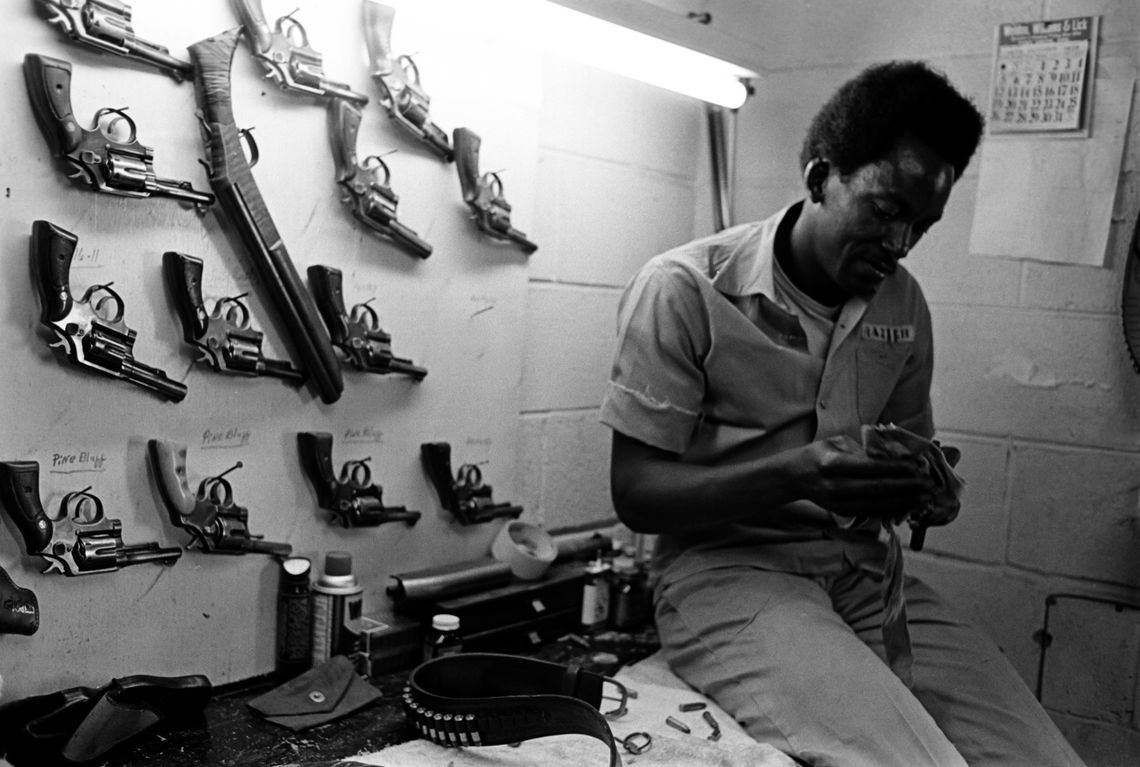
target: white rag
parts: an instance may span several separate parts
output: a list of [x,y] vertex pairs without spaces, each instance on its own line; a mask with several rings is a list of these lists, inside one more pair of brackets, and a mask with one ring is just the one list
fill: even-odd
[[[659,651],[643,661],[620,670],[614,677],[637,695],[627,702],[628,713],[609,724],[618,742],[634,732],[647,732],[652,738],[651,748],[639,755],[630,754],[619,744],[624,765],[645,767],[794,767],[794,761],[771,745],[757,742],[716,704],[694,690],[672,672]],[[580,735],[557,735],[523,742],[518,747],[500,746],[448,748],[420,739],[389,747],[380,751],[349,757],[344,761],[386,767],[533,767],[537,765],[558,765],[562,767],[605,767],[609,762],[609,750],[597,739]],[[680,712],[680,704],[702,702],[720,727],[721,737],[716,742],[706,739],[712,730],[702,716],[702,711]],[[686,734],[666,724],[669,715],[689,727],[692,733]]]

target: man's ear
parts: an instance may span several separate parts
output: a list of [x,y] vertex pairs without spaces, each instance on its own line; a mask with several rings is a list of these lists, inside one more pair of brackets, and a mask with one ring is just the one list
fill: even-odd
[[811,201],[818,204],[824,201],[824,190],[830,171],[830,165],[826,160],[819,158],[813,158],[806,165],[803,172],[805,184],[808,190]]

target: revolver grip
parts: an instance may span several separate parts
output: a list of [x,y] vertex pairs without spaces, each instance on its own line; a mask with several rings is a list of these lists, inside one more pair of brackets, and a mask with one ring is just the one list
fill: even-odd
[[45,220],[37,220],[32,224],[31,251],[34,275],[42,305],[41,320],[44,324],[63,319],[70,313],[73,301],[69,286],[69,272],[78,239],[75,235]]
[[451,464],[451,445],[447,442],[421,443],[421,458],[426,472],[430,480],[437,491],[443,506],[450,511],[456,510],[458,506],[458,500],[454,486],[454,476]]
[[255,53],[262,52],[272,44],[272,31],[269,25],[263,9],[261,0],[234,0],[234,4],[244,27],[251,40],[251,44],[255,49]]
[[0,462],[0,500],[22,535],[27,553],[32,555],[40,553],[50,544],[54,531],[53,525],[43,509],[39,493],[39,464],[34,461],[15,461],[11,462]]
[[453,130],[454,155],[464,201],[469,205],[473,204],[479,195],[480,178],[479,173],[479,151],[481,144],[481,137],[468,128],[460,127]]
[[182,517],[188,516],[195,510],[196,496],[190,489],[186,473],[186,446],[166,440],[152,439],[148,441],[148,453],[160,493],[174,523],[180,525]]
[[347,315],[343,294],[343,274],[338,268],[321,265],[311,265],[307,270],[315,302],[329,332],[331,341],[335,346],[345,342],[348,336]]
[[50,146],[52,153],[57,156],[68,154],[78,146],[86,132],[78,123],[73,114],[70,97],[71,65],[66,61],[38,54],[30,53],[25,56],[23,68],[29,99],[38,124]]
[[380,3],[375,0],[364,0],[363,6],[364,34],[369,59],[371,66],[369,74],[373,78],[385,76],[396,70],[392,55],[391,36],[395,12],[395,8]]
[[330,135],[333,146],[334,159],[336,166],[336,177],[338,182],[343,182],[349,179],[356,173],[357,163],[356,145],[359,128],[362,118],[361,110],[345,99],[336,98],[329,102]]
[[333,488],[337,481],[333,468],[332,459],[333,435],[326,432],[298,432],[298,448],[302,466],[317,491],[319,503],[323,508],[330,508],[335,502]]
[[173,251],[166,251],[163,257],[163,266],[168,284],[173,292],[177,311],[182,324],[184,340],[192,344],[207,333],[209,323],[209,316],[204,304],[201,285],[203,272],[203,263],[201,259]]

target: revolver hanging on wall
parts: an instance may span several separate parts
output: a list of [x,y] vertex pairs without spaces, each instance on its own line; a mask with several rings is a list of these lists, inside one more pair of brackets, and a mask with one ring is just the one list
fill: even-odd
[[455,158],[446,133],[430,120],[430,99],[420,85],[419,72],[412,58],[406,55],[394,57],[391,51],[391,35],[395,9],[374,0],[364,0],[364,35],[371,64],[370,75],[381,93],[380,103],[400,126],[428,145],[448,163]]
[[241,301],[244,295],[222,298],[217,301],[212,312],[207,312],[202,295],[203,261],[195,257],[168,250],[164,255],[163,264],[168,284],[173,294],[183,330],[184,341],[201,351],[200,361],[206,361],[218,372],[245,377],[274,376],[298,385],[305,381],[305,375],[288,361],[266,358],[262,352],[263,333],[249,327],[249,308]]
[[451,460],[451,445],[446,442],[421,443],[421,457],[426,473],[439,494],[442,505],[451,512],[462,525],[482,523],[501,517],[517,518],[523,510],[521,506],[505,502],[497,503],[492,499],[492,486],[483,484],[481,470],[475,464],[463,464],[453,478]]
[[307,271],[315,301],[327,327],[333,344],[342,350],[351,364],[360,371],[380,374],[397,373],[407,375],[418,381],[427,376],[427,370],[414,364],[408,359],[393,356],[391,349],[391,336],[379,328],[379,321],[375,310],[366,302],[355,305],[350,313],[346,310],[343,293],[343,276],[340,270],[330,266],[312,265]]
[[538,249],[538,245],[530,241],[525,234],[512,226],[510,219],[511,207],[502,196],[503,188],[502,181],[497,173],[491,172],[479,175],[479,153],[481,138],[468,128],[457,128],[454,132],[456,163],[464,201],[472,211],[478,228],[496,240],[513,242],[529,255]]
[[268,23],[260,0],[233,0],[239,15],[253,54],[265,70],[265,76],[284,89],[316,96],[346,99],[363,106],[370,100],[367,96],[353,90],[346,84],[329,80],[325,77],[322,55],[310,46],[305,27],[290,14],[278,19],[272,29]]
[[299,432],[298,447],[302,465],[315,488],[320,506],[334,513],[336,519],[345,527],[377,526],[388,522],[403,521],[412,527],[422,514],[417,511],[410,511],[403,507],[385,507],[382,500],[382,488],[371,482],[371,470],[367,463],[368,459],[349,461],[343,465],[338,479],[333,470],[332,457],[333,435],[325,432]]
[[413,231],[398,221],[396,210],[400,198],[391,190],[389,169],[379,156],[371,155],[359,163],[355,148],[362,115],[359,109],[345,100],[337,99],[329,103],[330,129],[336,167],[336,179],[341,191],[341,200],[350,206],[355,217],[370,228],[387,237],[413,255],[423,258],[430,256],[433,248]]
[[52,331],[58,339],[50,346],[64,349],[72,364],[112,377],[120,378],[174,401],[182,401],[188,390],[183,384],[169,379],[164,371],[136,362],[132,354],[137,331],[128,328],[122,321],[124,306],[121,297],[107,284],[91,285],[79,301],[73,299],[69,284],[70,267],[77,244],[77,236],[47,221],[37,220],[33,225],[31,242],[34,277],[42,304],[41,323]]
[[36,120],[54,156],[63,161],[72,172],[70,176],[100,192],[126,197],[141,198],[153,196],[169,197],[201,207],[213,204],[215,195],[194,189],[188,181],[179,181],[157,177],[153,166],[154,150],[137,141],[135,122],[126,114],[126,108],[102,108],[95,113],[90,130],[80,126],[73,114],[70,92],[72,67],[66,61],[36,54],[26,54],[23,65],[26,87]]
[[179,82],[192,77],[192,64],[171,56],[167,48],[138,37],[131,26],[132,14],[131,6],[121,0],[35,0],[38,12],[49,23],[57,27],[74,41],[106,52],[119,55],[164,70]]
[[41,557],[49,564],[44,573],[57,572],[70,576],[112,572],[126,566],[147,563],[174,564],[182,554],[179,548],[162,548],[156,543],[124,545],[120,520],[107,518],[104,513],[102,501],[86,489],[66,494],[61,502],[59,515],[54,519],[49,518],[42,507],[39,491],[39,463],[34,461],[0,462],[0,501],[22,535],[27,553]]
[[263,541],[261,536],[250,535],[248,527],[248,510],[234,503],[232,487],[224,477],[226,473],[242,466],[240,461],[228,471],[202,480],[196,494],[190,491],[186,471],[186,446],[164,440],[152,439],[148,441],[148,452],[153,472],[170,519],[175,526],[183,528],[191,535],[190,548],[196,546],[206,553],[231,554],[260,553],[286,557],[293,551],[290,544]]

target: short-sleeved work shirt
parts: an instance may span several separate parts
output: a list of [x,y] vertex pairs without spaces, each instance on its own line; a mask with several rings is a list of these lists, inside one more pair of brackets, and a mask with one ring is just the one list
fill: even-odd
[[[720,465],[771,455],[841,433],[858,440],[862,423],[894,423],[926,436],[934,435],[929,396],[933,362],[930,313],[916,280],[902,267],[885,279],[872,299],[851,298],[841,308],[825,359],[808,354],[798,320],[776,304],[774,282],[776,232],[787,215],[792,222],[803,204],[798,202],[763,221],[737,226],[652,258],[627,285],[619,305],[618,339],[611,376],[601,410],[601,421],[625,435],[679,455],[683,462]],[[757,498],[757,517],[691,533],[659,536],[654,564],[657,576],[668,568],[670,580],[719,564],[753,563],[778,569],[799,569],[813,546],[799,546],[792,564],[785,543],[828,540],[840,529],[839,519],[807,501],[794,502],[809,517],[765,514],[764,499]],[[876,537],[878,522],[868,522],[840,534]]]

